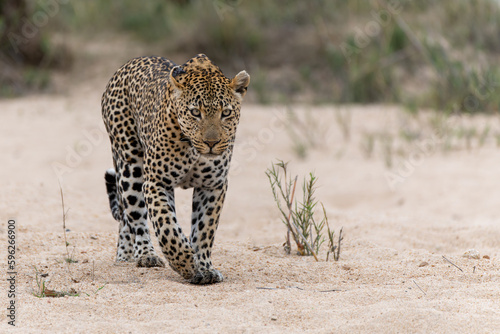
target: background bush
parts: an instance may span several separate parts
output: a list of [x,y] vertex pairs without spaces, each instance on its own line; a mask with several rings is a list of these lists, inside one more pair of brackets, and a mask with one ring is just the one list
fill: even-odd
[[[49,39],[54,31],[91,36],[104,33],[131,34],[135,39],[162,47],[165,56],[182,55],[187,57],[204,52],[229,74],[245,68],[252,74],[252,88],[254,101],[262,103],[401,103],[411,108],[434,108],[439,110],[476,112],[498,110],[500,99],[498,92],[500,73],[497,59],[500,51],[500,21],[499,2],[492,0],[467,0],[441,1],[435,0],[401,1],[285,0],[266,1],[262,0],[184,0],[112,1],[104,0],[74,1],[61,5],[61,11],[49,26],[41,32],[41,40]],[[34,11],[41,1],[28,0],[27,10]],[[4,31],[5,11],[0,21],[0,37]],[[397,11],[390,12],[390,4],[397,4]],[[2,47],[0,51],[6,55],[6,48]]]

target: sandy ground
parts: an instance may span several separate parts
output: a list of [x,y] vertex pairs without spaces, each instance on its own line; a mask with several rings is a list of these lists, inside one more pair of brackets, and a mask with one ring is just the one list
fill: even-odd
[[[285,124],[285,107],[245,105],[239,129],[228,194],[213,252],[213,261],[225,277],[224,283],[208,286],[191,286],[169,268],[144,269],[114,262],[117,224],[110,215],[103,180],[103,172],[111,166],[109,143],[101,125],[99,99],[107,80],[122,60],[86,75],[85,82],[69,92],[0,101],[0,117],[2,164],[0,203],[2,218],[0,239],[3,271],[6,277],[7,219],[16,220],[16,330],[21,333],[62,332],[89,333],[355,333],[492,333],[500,331],[500,203],[499,150],[492,139],[480,148],[442,152],[434,148],[425,135],[420,141],[427,149],[416,148],[394,159],[411,163],[410,169],[386,168],[381,147],[376,147],[373,158],[366,158],[361,147],[367,131],[397,131],[405,112],[393,107],[295,107],[298,115],[308,116],[318,124],[307,129],[324,144],[309,149],[306,159],[297,158]],[[265,171],[277,159],[289,160],[291,172],[302,176],[313,170],[318,178],[317,198],[324,203],[332,225],[337,231],[343,225],[345,235],[340,262],[325,262],[326,247],[321,251],[319,263],[312,258],[285,254],[282,247],[285,232],[272,198]],[[50,290],[79,292],[79,297],[37,298],[37,270]],[[177,210],[184,229],[188,229],[190,191],[177,191]],[[61,179],[65,198],[68,251],[77,262],[67,266],[58,175]],[[0,283],[2,305],[0,333],[12,329],[7,323],[6,313],[8,282],[3,278]],[[337,120],[339,113],[350,114],[350,139],[343,137]],[[479,250],[480,259],[468,259],[461,255],[469,249]],[[403,175],[392,188],[386,176]],[[498,126],[498,119],[484,118],[477,121]],[[444,256],[461,269],[445,261]]]

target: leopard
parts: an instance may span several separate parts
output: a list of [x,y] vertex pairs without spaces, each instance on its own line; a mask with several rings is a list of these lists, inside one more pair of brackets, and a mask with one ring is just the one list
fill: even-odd
[[[119,68],[110,79],[102,96],[101,103],[103,121],[110,140],[113,167],[105,171],[105,184],[112,216],[119,223],[116,262],[135,262],[137,267],[165,267],[165,262],[156,252],[152,242],[148,225],[149,220],[163,255],[172,269],[191,284],[211,284],[224,281],[223,274],[212,265],[211,255],[215,236],[228,187],[228,174],[241,112],[241,105],[250,82],[250,75],[244,70],[229,78],[225,76],[220,68],[204,54],[199,54],[180,65],[160,56],[149,56],[134,58]],[[189,239],[183,232],[177,218],[174,188],[192,189],[191,228]]]

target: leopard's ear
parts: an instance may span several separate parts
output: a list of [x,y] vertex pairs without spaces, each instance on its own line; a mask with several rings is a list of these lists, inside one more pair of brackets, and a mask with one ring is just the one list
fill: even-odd
[[169,80],[172,85],[173,85],[174,89],[178,90],[179,92],[183,90],[184,86],[182,82],[182,75],[186,73],[182,67],[183,66],[174,66],[171,70],[169,76]]
[[244,70],[240,72],[231,80],[230,86],[234,91],[234,92],[242,98],[246,93],[247,89],[248,86],[250,82],[250,78],[249,74],[245,71]]

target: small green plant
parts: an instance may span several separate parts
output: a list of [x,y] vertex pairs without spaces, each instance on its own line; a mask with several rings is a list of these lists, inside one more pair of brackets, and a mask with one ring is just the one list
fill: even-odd
[[343,111],[339,109],[337,109],[335,115],[335,119],[341,131],[343,138],[346,143],[350,141],[351,135],[351,123],[352,117],[351,112],[347,110]]
[[75,296],[79,296],[78,292],[72,288],[68,291],[58,291],[52,290],[47,287],[47,282],[44,278],[48,275],[47,274],[43,274],[38,271],[36,267],[34,267],[35,273],[35,279],[37,286],[37,290],[32,293],[36,298],[54,297]]
[[[70,256],[64,258],[65,262],[69,264],[74,263],[78,263],[78,259],[77,261],[74,257],[74,255],[76,247],[73,247],[73,250]],[[70,245],[69,244],[68,242],[66,247]]]
[[361,142],[360,147],[365,157],[365,158],[369,159],[373,156],[373,152],[375,147],[376,135],[372,133],[363,133],[362,141]]
[[393,143],[393,138],[391,134],[387,133],[383,133],[380,137],[381,140],[384,159],[385,164],[386,168],[392,168],[393,164],[393,156],[394,152]]
[[[315,186],[317,179],[311,172],[309,175],[309,179],[304,178],[303,188],[302,186],[303,194],[303,201],[299,204],[296,200],[294,208],[291,212],[293,221],[296,223],[305,239],[308,239],[311,246],[315,253],[319,253],[320,247],[324,241],[324,237],[322,236],[322,232],[325,225],[326,216],[318,223],[314,218],[314,211],[318,203],[314,198]],[[312,253],[309,249],[304,249],[306,255],[311,255]]]
[[488,139],[491,129],[492,128],[488,125],[486,125],[483,129],[479,135],[478,142],[479,147],[483,147]]
[[45,297],[46,283],[45,279],[44,278],[45,275],[40,273],[39,272],[36,267],[34,267],[35,273],[35,279],[37,286],[37,290],[33,292],[33,295],[36,297],[40,298]]
[[468,127],[463,126],[458,129],[458,131],[457,135],[459,139],[464,139],[465,141],[465,147],[469,152],[472,148],[472,142],[473,138],[477,136],[477,132],[476,128],[472,126]]
[[[305,178],[302,189],[303,193],[302,201],[298,202],[295,198],[295,194],[298,176],[296,176],[292,179],[288,174],[287,163],[280,161],[266,171],[271,187],[274,199],[282,216],[282,221],[287,227],[287,237],[284,245],[286,253],[290,254],[291,250],[290,235],[293,237],[299,255],[312,255],[318,261],[317,255],[321,246],[325,240],[323,233],[325,225],[328,229],[328,237],[333,238],[334,234],[329,228],[326,213],[323,207],[323,217],[319,222],[315,217],[315,210],[319,202],[315,199],[314,195],[317,179],[311,172],[309,178]],[[340,254],[340,238],[338,246],[329,246],[336,254]]]
[[421,132],[417,130],[409,128],[410,127],[402,127],[399,133],[400,136],[406,143],[411,144],[421,138]]
[[73,247],[73,251],[70,256],[70,254],[68,248],[70,244],[67,240],[66,230],[66,222],[67,210],[65,210],[64,196],[63,193],[61,185],[59,184],[61,198],[62,210],[62,222],[63,232],[65,244],[66,256],[64,259],[68,266],[67,267],[69,275],[71,276],[70,264],[79,262],[74,258],[75,247]]
[[[327,141],[328,133],[329,129],[322,124],[320,120],[314,117],[314,114],[309,110],[302,114],[296,112],[292,107],[288,106],[287,109],[287,116],[286,129],[290,139],[293,144],[292,148],[295,154],[301,159],[305,159],[311,150],[319,148]],[[346,113],[347,114],[337,114],[337,120],[342,131],[343,137],[346,142],[350,140],[350,114]]]
[[335,241],[335,234],[334,230],[331,230],[328,221],[326,214],[326,212],[323,205],[322,205],[324,216],[326,220],[327,231],[328,241],[328,249],[326,259],[328,262],[330,253],[334,254],[333,255],[334,261],[339,261],[340,257],[341,247],[341,243],[343,239],[343,228],[340,229],[338,238]]
[[288,106],[287,109],[287,132],[293,144],[292,148],[295,154],[301,159],[305,159],[307,156],[310,148],[314,148],[316,144],[313,135],[315,131],[310,131],[311,120],[310,117],[305,121],[301,120],[297,114],[294,109]]
[[[93,292],[93,295],[95,295],[107,285],[107,283],[105,283],[105,284],[96,289],[97,290]],[[91,295],[85,292],[84,293],[88,296],[89,296]]]

